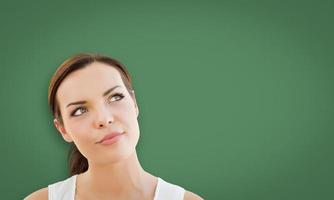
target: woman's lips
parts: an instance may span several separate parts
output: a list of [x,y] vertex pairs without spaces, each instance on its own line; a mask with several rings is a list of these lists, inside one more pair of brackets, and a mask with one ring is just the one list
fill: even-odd
[[124,132],[120,133],[121,132],[112,132],[112,133],[105,136],[98,142],[96,143],[103,144],[112,144],[118,141],[121,136],[122,136]]

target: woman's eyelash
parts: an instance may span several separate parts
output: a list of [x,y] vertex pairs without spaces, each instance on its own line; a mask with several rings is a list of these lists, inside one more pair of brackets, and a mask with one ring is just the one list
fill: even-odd
[[79,109],[83,109],[88,110],[86,108],[81,106],[82,107],[79,107],[72,111],[71,116],[75,117],[78,116],[80,115],[75,115],[75,114]]
[[121,98],[115,101],[119,101],[124,98],[124,95],[121,93],[116,93],[112,95],[108,98],[108,100],[116,96],[120,97]]

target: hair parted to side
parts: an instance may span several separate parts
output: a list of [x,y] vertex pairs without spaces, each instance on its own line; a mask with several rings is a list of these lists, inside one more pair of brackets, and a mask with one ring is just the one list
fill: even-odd
[[[49,106],[54,117],[63,125],[59,104],[56,98],[56,94],[59,87],[62,82],[67,76],[73,72],[84,68],[90,64],[94,62],[98,62],[103,63],[115,68],[120,73],[122,80],[128,91],[130,95],[134,98],[133,93],[132,81],[129,73],[125,66],[120,62],[113,58],[99,54],[80,53],[73,56],[64,61],[57,69],[50,81],[48,92],[48,100]],[[88,162],[86,158],[82,155],[74,143],[73,143],[70,150],[68,155],[69,165],[69,169],[70,175],[73,175],[85,172],[88,168]]]

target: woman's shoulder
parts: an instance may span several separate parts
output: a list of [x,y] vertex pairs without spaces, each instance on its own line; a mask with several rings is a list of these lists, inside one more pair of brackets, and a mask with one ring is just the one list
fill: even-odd
[[48,187],[47,187],[40,189],[32,193],[26,197],[25,196],[24,200],[48,200]]
[[[71,196],[75,187],[76,175],[74,175],[72,176],[67,178],[67,179],[56,182],[53,183],[44,188],[38,190],[25,197],[24,200],[48,200],[49,194],[50,193],[51,195],[56,193],[57,194],[59,193],[66,196]],[[56,197],[55,197],[56,199],[58,198]]]
[[[158,197],[161,197],[161,199],[174,199],[193,200],[203,200],[203,198],[196,194],[190,191],[189,191],[182,187],[173,183],[168,182],[161,178],[158,178],[158,184],[156,190],[157,195],[158,193]],[[160,199],[160,198],[156,198],[159,199]]]
[[183,200],[203,200],[203,198],[194,193],[189,191],[185,191]]

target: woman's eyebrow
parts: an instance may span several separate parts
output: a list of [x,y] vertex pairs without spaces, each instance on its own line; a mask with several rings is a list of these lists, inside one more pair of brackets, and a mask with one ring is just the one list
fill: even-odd
[[106,96],[111,92],[118,87],[122,87],[119,85],[117,85],[109,89],[103,93],[103,96]]
[[66,108],[72,105],[84,104],[87,102],[85,101],[76,101],[78,102],[73,102],[68,104],[66,107]]
[[[103,97],[108,95],[110,93],[115,89],[122,86],[118,85],[117,85],[109,89],[103,93]],[[73,102],[68,104],[66,107],[68,107],[72,105],[84,104],[88,101],[76,101],[78,102]]]

